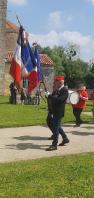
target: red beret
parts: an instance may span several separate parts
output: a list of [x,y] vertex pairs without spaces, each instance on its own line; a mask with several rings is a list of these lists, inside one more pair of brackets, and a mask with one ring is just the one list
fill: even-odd
[[54,80],[60,81],[64,80],[64,76],[58,75],[60,76],[55,76]]

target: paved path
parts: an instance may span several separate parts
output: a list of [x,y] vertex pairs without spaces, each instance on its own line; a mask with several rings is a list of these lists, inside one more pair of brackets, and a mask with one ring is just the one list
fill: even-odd
[[[51,140],[48,140],[48,138],[51,134],[49,129],[46,127],[36,126],[28,127],[10,128],[0,129],[0,163],[7,162],[9,162],[21,160],[34,159],[39,158],[52,156],[56,156],[70,154],[86,152],[94,152],[94,124],[82,124],[81,127],[73,127],[75,126],[70,124],[68,125],[64,125],[64,129],[68,136],[70,141],[70,143],[65,146],[62,147],[58,146],[58,150],[54,151],[45,151],[46,148],[51,144]],[[61,137],[59,137],[59,142],[61,142]]]

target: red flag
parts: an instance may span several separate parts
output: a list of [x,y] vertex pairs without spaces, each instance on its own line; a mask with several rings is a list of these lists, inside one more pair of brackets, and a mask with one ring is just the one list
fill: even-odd
[[12,59],[12,61],[10,69],[10,73],[14,80],[16,81],[17,85],[20,85],[21,79],[21,71],[22,67],[21,56],[21,46],[19,45],[17,45],[14,55]]
[[29,82],[28,89],[28,93],[30,93],[38,84],[38,79],[37,66],[36,67],[33,71],[32,71],[28,77]]

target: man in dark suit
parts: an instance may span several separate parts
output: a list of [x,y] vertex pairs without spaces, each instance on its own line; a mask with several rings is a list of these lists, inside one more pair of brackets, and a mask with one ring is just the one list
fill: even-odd
[[69,142],[69,140],[66,135],[62,127],[61,126],[61,120],[63,116],[64,118],[65,106],[68,95],[68,90],[65,86],[64,88],[64,76],[56,76],[54,80],[53,86],[53,90],[52,94],[49,94],[47,99],[48,103],[48,110],[47,123],[49,127],[52,132],[53,135],[52,136],[53,142],[52,140],[52,144],[49,148],[45,149],[48,151],[57,150],[58,138],[60,132],[61,135],[63,140],[62,141],[59,145],[60,146],[62,146]]

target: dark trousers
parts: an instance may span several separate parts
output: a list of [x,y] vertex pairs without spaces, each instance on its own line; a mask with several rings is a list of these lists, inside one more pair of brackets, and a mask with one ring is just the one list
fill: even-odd
[[12,104],[16,104],[16,93],[15,92],[11,92],[11,102]]
[[73,108],[73,113],[76,119],[76,124],[81,124],[82,122],[81,117],[80,119],[81,113],[83,109],[75,108]]
[[61,117],[59,116],[54,116],[53,114],[53,116],[49,113],[48,112],[47,120],[47,124],[50,129],[52,132],[53,136],[53,140],[52,144],[56,146],[58,142],[58,138],[59,134],[62,136],[63,140],[67,138],[67,137],[62,127],[61,126]]

